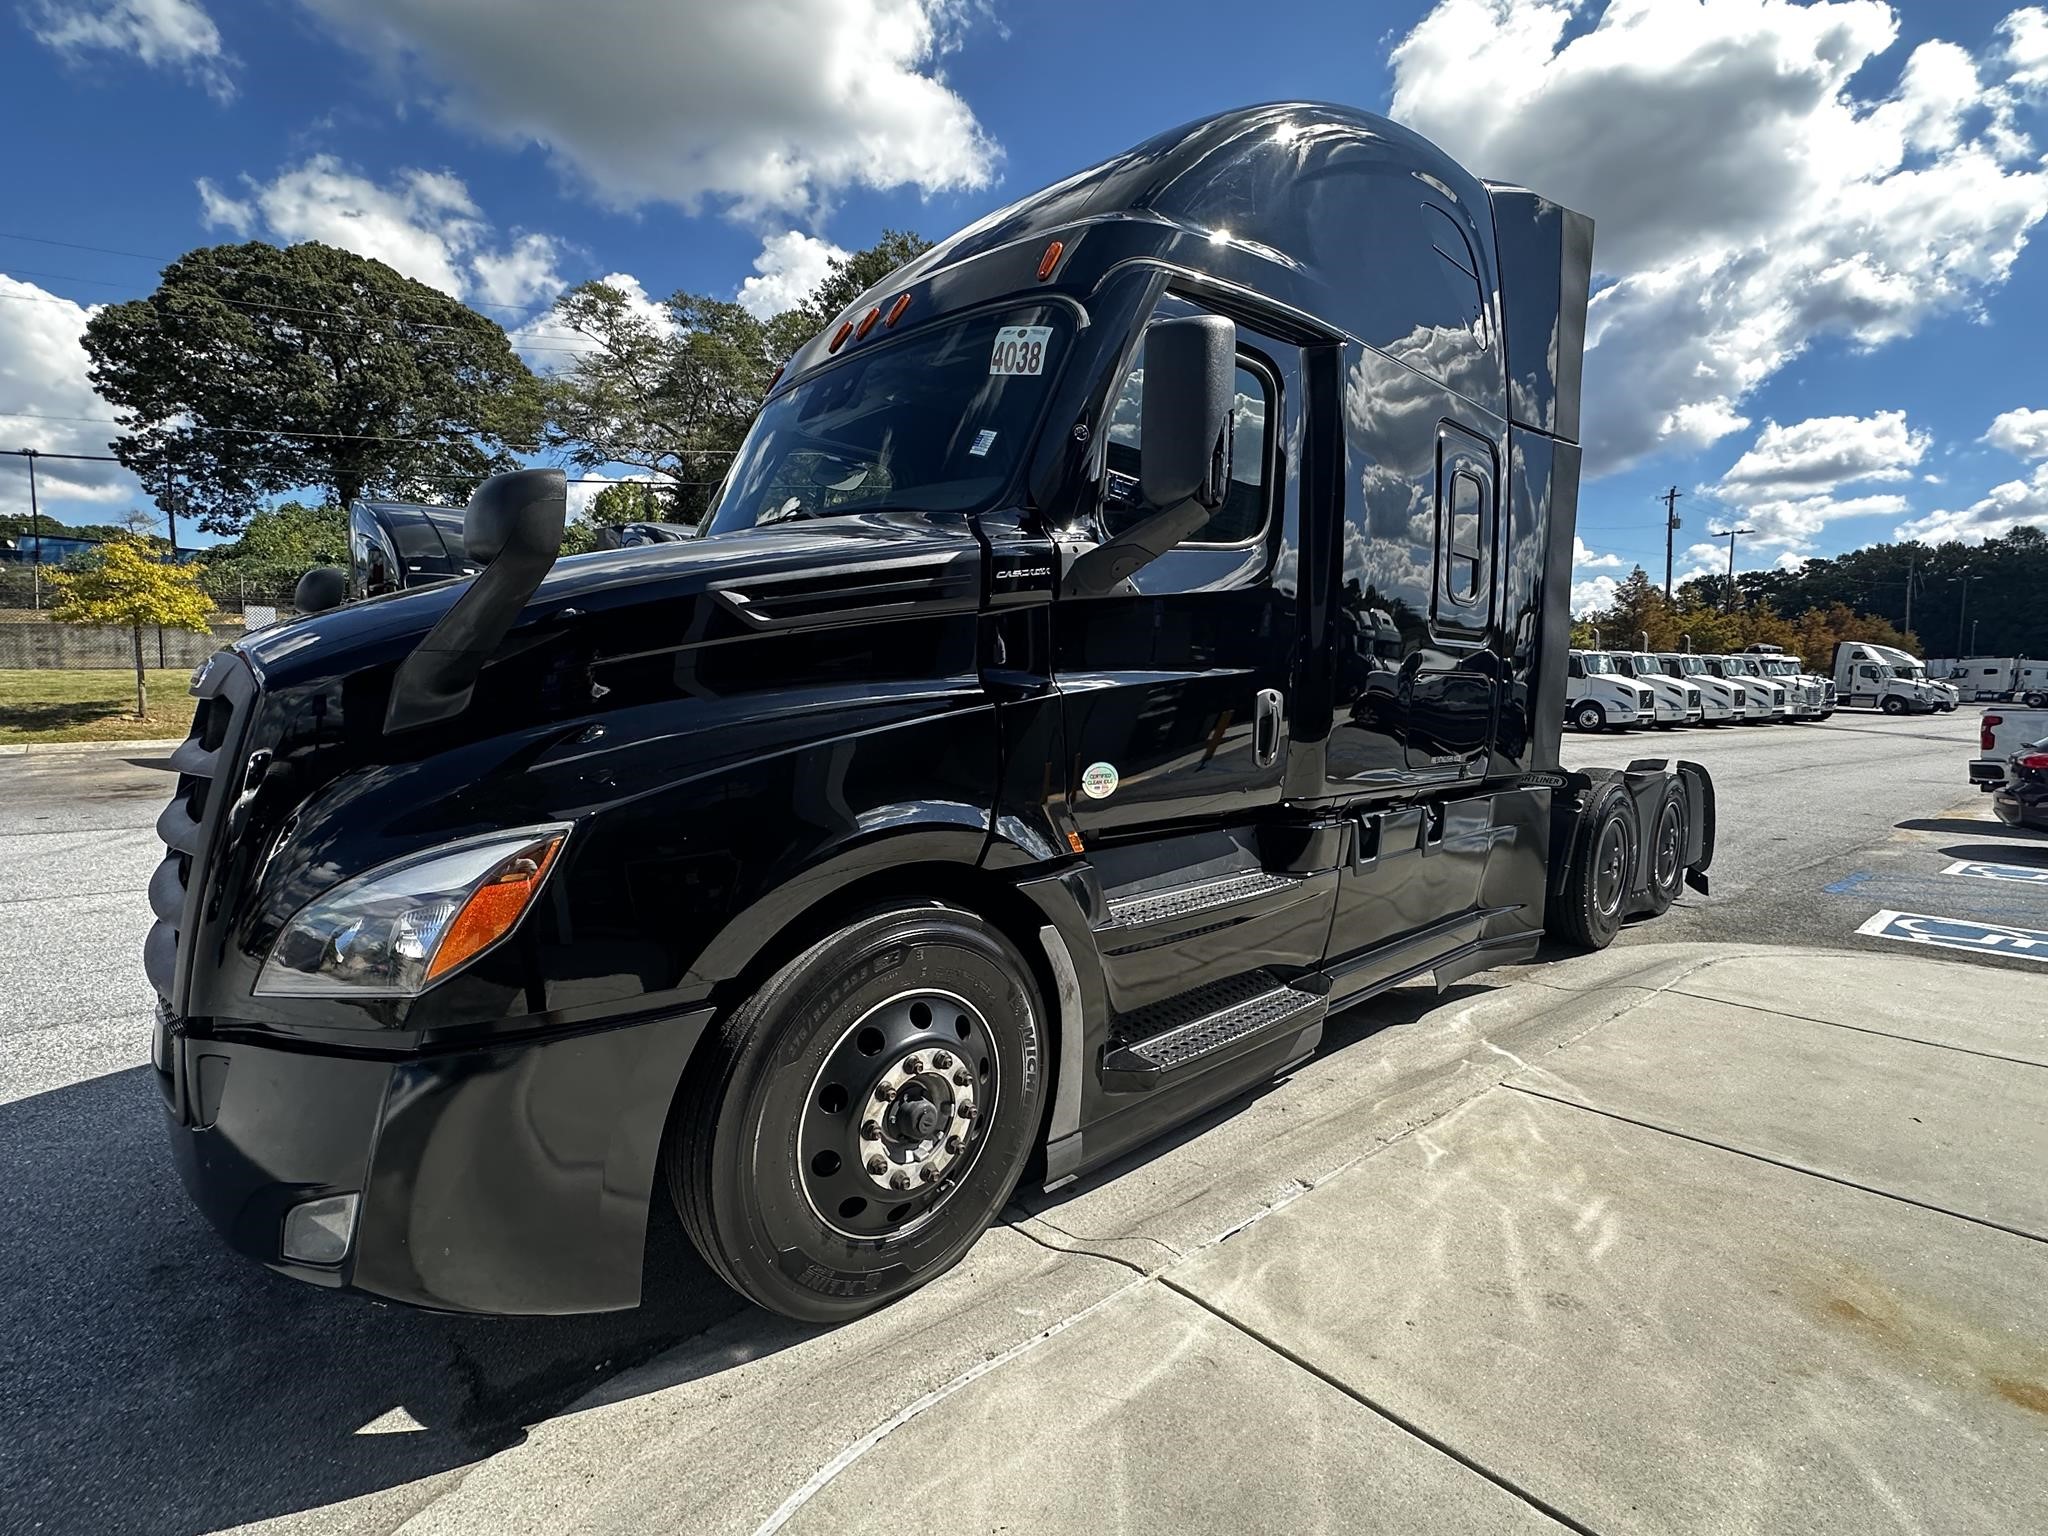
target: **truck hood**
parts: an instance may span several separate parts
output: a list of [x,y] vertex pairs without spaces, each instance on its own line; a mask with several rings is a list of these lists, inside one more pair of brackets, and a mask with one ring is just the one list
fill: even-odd
[[[712,640],[724,629],[735,635],[847,622],[916,604],[976,604],[980,595],[980,547],[965,519],[879,513],[814,519],[691,540],[573,556],[558,561],[532,596],[498,653],[516,655],[541,633],[579,628],[595,661]],[[416,646],[472,583],[467,579],[355,603],[259,632],[236,644],[267,689],[296,688],[395,665]]]

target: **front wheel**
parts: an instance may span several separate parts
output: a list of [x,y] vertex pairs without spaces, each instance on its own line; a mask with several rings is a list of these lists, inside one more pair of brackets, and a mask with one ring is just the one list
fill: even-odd
[[1595,732],[1603,730],[1606,725],[1606,712],[1601,704],[1593,700],[1583,700],[1573,708],[1571,717],[1574,727],[1580,731]]
[[2048,692],[2034,691],[2025,694],[2023,700],[2025,707],[2037,709],[2048,708]]
[[877,1308],[941,1274],[959,1260],[1009,1199],[1036,1135],[1043,1101],[1046,1055],[1042,1004],[1023,958],[996,928],[972,913],[935,904],[895,906],[849,923],[790,961],[726,1018],[709,1060],[695,1065],[679,1098],[665,1158],[669,1186],[686,1229],[703,1257],[734,1289],[762,1306],[798,1320],[835,1323]]
[[1880,707],[1883,712],[1890,715],[1896,715],[1904,713],[1908,707],[1905,701],[1895,696],[1887,696],[1880,702]]

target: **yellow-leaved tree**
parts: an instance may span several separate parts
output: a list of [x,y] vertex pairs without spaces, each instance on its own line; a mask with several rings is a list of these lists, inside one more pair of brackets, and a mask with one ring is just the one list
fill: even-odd
[[202,567],[165,562],[138,540],[121,538],[105,542],[86,565],[78,569],[52,572],[49,579],[60,595],[51,613],[56,621],[126,627],[132,631],[138,720],[147,717],[147,697],[142,634],[146,627],[171,627],[206,633],[213,606],[198,585]]

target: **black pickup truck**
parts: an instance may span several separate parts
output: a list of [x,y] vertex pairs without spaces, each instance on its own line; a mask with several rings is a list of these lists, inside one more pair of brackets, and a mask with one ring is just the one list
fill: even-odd
[[464,519],[473,577],[342,605],[243,640],[204,667],[151,897],[146,973],[160,1000],[152,1052],[176,1160],[191,1195],[233,1246],[283,1274],[444,1310],[549,1313],[636,1305],[651,1205],[666,1192],[705,1259],[746,1297],[800,1319],[848,1318],[953,1265],[1025,1178],[1056,1185],[1303,1061],[1332,1010],[1416,976],[1445,981],[1534,954],[1545,931],[1595,947],[1705,878],[1713,843],[1712,785],[1695,764],[1559,771],[1591,223],[1527,190],[1480,182],[1412,132],[1356,110],[1293,103],[1233,112],[1175,130],[985,218],[896,272],[789,360],[696,538],[557,560],[566,496],[558,471],[524,471],[484,483]]

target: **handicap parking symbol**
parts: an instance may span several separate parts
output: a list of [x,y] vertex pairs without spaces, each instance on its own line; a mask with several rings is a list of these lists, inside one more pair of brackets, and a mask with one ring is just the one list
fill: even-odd
[[1941,872],[1945,875],[1965,876],[2021,883],[2030,883],[2048,886],[2048,867],[2015,865],[1968,860],[1960,860],[1950,864]]
[[1970,952],[2006,954],[2048,963],[2048,931],[1882,909],[1855,930],[1862,935]]

